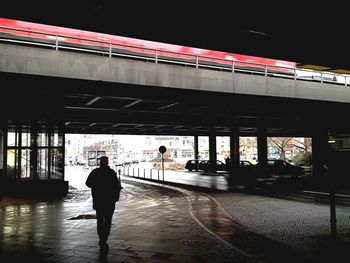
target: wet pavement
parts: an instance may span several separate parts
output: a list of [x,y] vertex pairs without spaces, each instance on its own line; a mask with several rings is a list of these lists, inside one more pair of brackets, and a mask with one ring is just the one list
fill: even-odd
[[348,207],[337,207],[339,229],[337,243],[330,243],[329,226],[329,209],[327,205],[307,203],[256,195],[216,190],[210,191],[201,191],[197,189],[186,189],[140,179],[123,176],[123,187],[120,201],[116,206],[110,238],[108,251],[100,250],[96,230],[96,221],[89,189],[83,183],[86,175],[81,175],[70,178],[71,184],[69,195],[58,200],[42,200],[5,197],[1,202],[0,227],[0,262],[349,262],[344,259],[350,257],[350,212]]
[[66,198],[54,201],[31,200],[5,197],[1,203],[1,209],[0,262],[249,262],[248,258],[219,240],[199,225],[189,212],[189,202],[186,196],[181,192],[152,185],[146,185],[124,179],[122,194],[114,215],[108,251],[99,251],[95,217],[88,189],[72,189]]

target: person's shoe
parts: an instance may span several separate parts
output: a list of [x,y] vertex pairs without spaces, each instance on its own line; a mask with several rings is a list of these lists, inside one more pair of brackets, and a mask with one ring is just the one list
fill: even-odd
[[107,241],[100,241],[99,244],[101,248],[108,248],[109,247],[107,243],[105,242]]

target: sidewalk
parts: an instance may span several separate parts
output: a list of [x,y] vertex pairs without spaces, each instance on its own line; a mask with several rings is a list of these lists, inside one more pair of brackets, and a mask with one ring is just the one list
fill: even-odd
[[[303,262],[347,262],[350,255],[350,211],[348,207],[337,206],[336,210],[337,222],[337,240],[332,243],[330,225],[330,208],[328,204],[319,204],[308,202],[301,202],[264,196],[235,193],[216,192],[210,194],[225,210],[228,214],[246,230],[285,245],[300,252],[303,256]],[[290,258],[290,254],[284,253],[286,257]],[[277,248],[275,252],[280,253]]]

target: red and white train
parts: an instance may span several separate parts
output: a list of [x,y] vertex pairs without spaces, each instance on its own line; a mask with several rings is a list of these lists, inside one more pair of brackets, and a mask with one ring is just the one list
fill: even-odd
[[0,33],[6,33],[22,37],[39,39],[53,43],[57,40],[61,42],[73,44],[86,45],[98,47],[111,47],[119,50],[124,49],[132,52],[143,53],[148,56],[155,53],[156,49],[158,57],[164,56],[176,59],[191,60],[198,57],[200,61],[232,65],[233,62],[236,66],[260,68],[266,68],[275,71],[287,72],[292,73],[296,67],[296,63],[287,61],[238,54],[184,46],[144,40],[107,34],[55,26],[41,24],[4,18],[0,18]]

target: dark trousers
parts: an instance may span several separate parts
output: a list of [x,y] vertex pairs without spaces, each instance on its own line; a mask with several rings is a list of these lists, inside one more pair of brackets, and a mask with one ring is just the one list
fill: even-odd
[[115,208],[115,205],[112,206],[104,207],[96,209],[97,227],[97,232],[100,240],[100,244],[106,242],[110,233],[112,219]]

